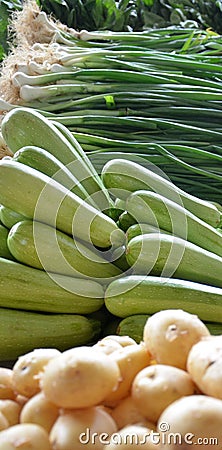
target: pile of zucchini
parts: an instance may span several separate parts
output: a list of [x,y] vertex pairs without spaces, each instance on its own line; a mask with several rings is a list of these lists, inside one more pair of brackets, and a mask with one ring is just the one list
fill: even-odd
[[105,164],[99,175],[80,145],[65,126],[54,123],[32,108],[16,107],[4,116],[1,126],[2,137],[13,155],[0,160],[0,268],[1,274],[0,309],[0,360],[13,358],[36,347],[55,346],[63,349],[76,345],[89,344],[101,335],[102,316],[120,320],[133,315],[150,315],[162,309],[179,308],[198,315],[202,320],[222,323],[222,253],[221,214],[220,205],[199,199],[177,187],[153,166],[149,169],[132,161],[116,158]]

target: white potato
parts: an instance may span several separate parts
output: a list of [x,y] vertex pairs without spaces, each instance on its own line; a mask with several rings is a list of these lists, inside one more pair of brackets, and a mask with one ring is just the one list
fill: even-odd
[[143,340],[146,347],[150,352],[157,363],[171,365],[186,370],[187,356],[192,346],[203,338],[210,335],[209,331],[203,322],[195,315],[191,314],[179,309],[163,310],[149,317],[144,328]]
[[15,363],[13,367],[13,372],[12,379],[13,387],[17,394],[20,394],[26,397],[31,397],[40,391],[39,382],[39,376],[41,372],[50,360],[54,358],[60,354],[59,350],[48,348],[41,349],[36,349],[30,352],[19,357]]
[[96,450],[102,449],[104,440],[108,440],[113,433],[117,432],[117,427],[114,420],[105,410],[100,407],[92,407],[90,408],[85,408],[77,410],[67,410],[59,416],[52,428],[50,435],[50,440],[53,450],[81,450],[85,448]]
[[187,363],[187,369],[195,383],[202,392],[210,396],[218,398],[222,400],[222,335],[218,336],[211,336],[207,338],[202,340],[193,346],[190,351],[188,356]]
[[111,354],[112,352],[127,346],[132,345],[136,345],[136,341],[135,341],[131,338],[128,336],[109,335],[107,336],[106,336],[100,340],[95,344],[94,344],[93,348],[96,348],[96,350],[100,350],[107,354]]
[[42,391],[28,400],[28,402],[23,406],[20,417],[20,423],[32,423],[40,425],[49,433],[59,414],[59,410],[57,406],[47,400]]
[[5,430],[0,433],[0,450],[46,450],[52,450],[49,440],[49,436],[43,428],[37,425],[31,424],[19,424],[11,427]]
[[116,390],[112,392],[105,398],[104,403],[109,406],[116,406],[119,401],[130,394],[131,386],[135,375],[142,369],[150,364],[150,353],[146,349],[143,343],[139,343],[141,344],[130,345],[122,348],[113,352],[109,356],[109,358],[117,363],[120,371],[121,376],[121,380]]
[[0,399],[9,399],[14,400],[16,396],[13,388],[12,381],[12,374],[13,374],[12,370],[8,368],[0,367]]
[[118,427],[118,429],[121,429],[128,425],[137,424],[141,424],[149,428],[154,430],[155,428],[155,424],[150,422],[146,419],[144,415],[141,414],[136,406],[134,400],[133,402],[132,396],[128,396],[120,401],[116,407],[112,409],[110,413],[114,419]]
[[71,349],[64,352],[56,358],[52,359],[48,364],[42,374],[41,381],[41,387],[47,399],[62,408],[81,408],[93,406],[100,403],[117,388],[120,378],[120,372],[117,363],[104,353],[92,348],[83,346]]
[[166,407],[180,397],[194,394],[195,390],[195,386],[189,374],[183,370],[172,366],[157,364],[145,368],[137,374],[133,381],[131,394],[136,406],[141,414],[149,420],[156,423],[160,415]]
[[215,450],[215,448],[222,448],[222,401],[213,397],[202,395],[192,395],[177,400],[167,407],[163,412],[160,417],[157,425],[157,429],[160,433],[161,450],[179,450],[205,448],[209,450]]
[[8,428],[10,426],[8,421],[7,419],[1,411],[0,413],[0,431],[1,431]]
[[19,423],[20,414],[22,407],[16,402],[17,401],[4,399],[5,400],[0,400],[0,412],[5,416],[9,423],[9,426],[11,426]]

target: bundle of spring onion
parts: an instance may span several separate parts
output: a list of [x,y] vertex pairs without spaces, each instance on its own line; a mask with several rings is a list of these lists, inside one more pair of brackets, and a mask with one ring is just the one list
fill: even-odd
[[214,201],[221,201],[222,135],[221,119],[222,115],[222,37],[208,31],[172,28],[128,33],[75,31],[53,22],[32,3],[27,3],[14,21],[14,28],[17,39],[17,45],[14,51],[4,62],[0,87],[1,100],[0,110],[5,111],[20,105],[31,107],[38,110],[55,123],[65,125],[90,156],[98,171],[112,156],[143,158],[144,165],[148,161],[159,167],[180,187],[191,193],[197,192],[200,197]]

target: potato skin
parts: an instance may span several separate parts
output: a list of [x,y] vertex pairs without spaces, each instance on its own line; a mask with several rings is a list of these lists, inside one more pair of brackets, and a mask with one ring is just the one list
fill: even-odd
[[[215,450],[215,448],[222,448],[222,429],[221,425],[222,421],[222,401],[213,397],[202,395],[193,395],[178,399],[166,408],[161,415],[157,424],[157,429],[160,433],[161,450],[192,450],[204,447],[210,450]],[[163,431],[163,424],[165,424],[165,431]]]
[[210,332],[202,321],[197,316],[178,309],[173,310],[162,310],[149,317],[145,325],[143,336],[145,346],[150,352],[157,363],[171,365],[186,370],[187,356],[192,346],[204,337],[209,336]]
[[42,392],[40,392],[28,400],[22,409],[20,416],[20,423],[33,423],[37,424],[41,426],[49,433],[51,429],[59,414],[59,409],[52,403],[47,400]]
[[53,450],[73,450],[92,449],[99,450],[103,448],[103,443],[108,441],[113,433],[117,432],[117,427],[113,418],[102,408],[98,406],[95,407],[78,409],[74,410],[64,410],[62,414],[58,418],[51,429],[50,436],[50,440]]
[[134,401],[135,405],[140,413],[149,420],[156,423],[160,415],[166,407],[179,398],[185,396],[194,394],[195,390],[195,386],[189,374],[183,370],[172,366],[158,364],[147,367],[139,372],[134,379],[132,386],[132,398]]
[[218,336],[212,336],[204,339],[199,342],[192,347],[189,353],[187,361],[187,369],[191,376],[194,381],[200,390],[205,394],[222,400],[222,335]]
[[104,353],[89,347],[82,346],[70,349],[64,352],[60,355],[49,362],[41,376],[41,388],[47,399],[59,407],[72,409],[90,407],[100,403],[117,388],[119,382],[121,377],[117,363]]
[[51,450],[51,446],[47,432],[41,427],[37,425],[33,424],[19,424],[11,427],[5,430],[0,433],[0,448],[6,450],[15,450],[19,449],[26,450],[37,450],[41,449],[47,450]]
[[54,358],[60,354],[59,350],[51,348],[45,348],[41,349],[36,349],[30,352],[19,357],[15,363],[12,370],[12,382],[13,388],[17,394],[19,394],[29,398],[36,394],[36,393],[40,391],[39,380],[39,375],[40,373],[50,360]]

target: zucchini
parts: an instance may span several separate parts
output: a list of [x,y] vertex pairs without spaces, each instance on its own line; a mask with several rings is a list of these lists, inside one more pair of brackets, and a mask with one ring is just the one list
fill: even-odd
[[[52,178],[77,195],[81,198],[86,200],[90,202],[90,196],[81,184],[74,175],[70,172],[68,168],[49,152],[39,147],[33,146],[27,146],[23,147],[14,154],[13,160],[22,163],[39,171]],[[92,202],[93,206],[96,206],[95,203]]]
[[221,212],[212,204],[187,193],[175,185],[167,179],[135,162],[124,159],[112,159],[105,164],[102,170],[101,176],[104,183],[108,190],[116,197],[125,200],[134,191],[146,189],[154,191],[183,206],[195,215],[215,228],[219,226],[221,219]]
[[108,192],[103,184],[102,180],[91,161],[88,157],[78,141],[77,140],[66,126],[59,122],[53,121],[55,120],[51,120],[49,121],[55,125],[55,126],[62,134],[68,141],[71,145],[71,146],[75,148],[79,155],[82,160],[84,161],[92,175],[95,179],[107,198],[109,203],[114,207],[114,203],[109,196]]
[[117,335],[122,336],[128,336],[135,340],[138,344],[143,340],[143,333],[144,327],[150,315],[146,314],[135,314],[137,315],[132,315],[125,318],[120,321],[116,331]]
[[126,232],[126,238],[127,242],[128,242],[135,237],[140,235],[142,234],[155,233],[162,232],[168,234],[165,230],[160,229],[147,223],[137,223],[132,225],[131,225]]
[[9,250],[7,243],[8,236],[9,230],[4,226],[0,224],[0,257],[6,258],[7,259],[14,260],[14,258]]
[[44,270],[48,272],[58,273],[69,276],[82,278],[86,278],[103,283],[109,281],[111,277],[115,277],[121,274],[121,270],[111,263],[107,261],[101,256],[104,253],[88,248],[83,244],[74,240],[69,236],[64,233],[59,231],[52,227],[42,223],[27,220],[19,222],[11,228],[8,237],[8,246],[13,256],[20,262],[35,268]]
[[222,323],[212,322],[210,322],[206,321],[205,324],[212,335],[222,335]]
[[98,337],[100,329],[100,324],[98,321],[94,322],[81,315],[71,314],[47,314],[16,310],[4,308],[0,308],[0,361],[14,359],[37,348],[56,348],[61,351],[77,346],[86,345]]
[[132,239],[128,244],[126,250],[126,258],[129,264],[133,269],[133,274],[142,274],[147,275],[149,274],[157,276],[172,277],[201,283],[219,287],[222,287],[222,258],[213,253],[185,240],[168,234],[158,233],[139,235]]
[[0,219],[2,223],[6,228],[10,229],[13,225],[22,220],[24,220],[26,219],[23,215],[18,213],[3,205],[1,205],[0,210]]
[[[124,244],[125,240],[125,235],[123,231],[119,229],[114,221],[98,210],[85,202],[60,184],[37,170],[15,161],[2,159],[0,162],[0,203],[25,216],[30,219],[34,219],[52,226],[56,226],[59,230],[71,235],[73,234],[78,238],[88,242],[91,241],[95,245],[102,248],[106,248],[113,244],[114,248]],[[7,189],[4,188],[7,184]]]
[[23,147],[31,145],[41,147],[49,152],[64,164],[81,183],[89,194],[93,196],[93,200],[100,205],[100,209],[103,210],[109,207],[111,202],[110,197],[102,182],[98,183],[98,180],[89,168],[90,162],[86,163],[87,157],[83,150],[80,157],[80,146],[76,140],[76,145],[71,144],[51,121],[34,109],[25,107],[17,107],[8,112],[4,117],[1,124],[1,131],[4,139],[10,150],[14,153]]
[[129,196],[126,202],[126,209],[138,222],[142,221],[151,225],[159,227],[174,235],[187,240],[203,248],[220,256],[222,256],[222,238],[221,233],[186,209],[169,199],[152,191],[141,190],[135,192]]
[[53,274],[53,275],[37,269],[26,266],[20,263],[1,258],[0,259],[1,287],[0,302],[0,307],[54,313],[89,314],[98,310],[104,303],[104,289],[100,284],[92,280],[82,279]]
[[182,309],[192,314],[198,315],[201,320],[222,323],[222,289],[184,280],[161,277],[134,275],[130,275],[110,283],[105,292],[105,304],[108,310],[113,314],[122,318],[137,314],[146,314],[150,315],[162,310],[169,309]]
[[127,231],[130,226],[136,223],[136,221],[133,216],[126,211],[125,211],[121,213],[118,219],[118,226],[125,232]]

